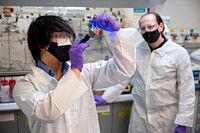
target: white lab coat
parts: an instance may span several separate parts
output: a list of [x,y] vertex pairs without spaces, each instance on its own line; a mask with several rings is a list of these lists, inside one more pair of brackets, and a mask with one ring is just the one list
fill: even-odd
[[136,30],[130,28],[128,29],[122,29],[118,32],[110,33],[111,38],[111,42],[113,45],[114,53],[113,58],[108,61],[100,61],[95,63],[85,64],[82,70],[80,79],[77,79],[74,73],[70,70],[58,81],[54,78],[50,76],[42,70],[36,67],[32,67],[32,72],[27,75],[23,78],[18,80],[17,84],[15,86],[13,93],[14,98],[17,104],[27,117],[29,122],[29,127],[32,133],[100,133],[99,125],[98,120],[96,108],[92,92],[92,88],[103,88],[114,85],[125,80],[129,79],[133,74],[135,70],[135,36]]
[[173,42],[170,38],[162,47],[155,50],[152,53],[147,43],[143,41],[136,45],[136,53],[137,57],[136,62],[136,71],[134,75],[131,80],[131,84],[133,84],[133,88],[132,91],[134,104],[133,105],[130,122],[129,129],[129,133],[174,133],[175,124],[178,124],[191,127],[193,124],[194,107],[195,97],[195,90],[190,58],[187,51],[179,45]]

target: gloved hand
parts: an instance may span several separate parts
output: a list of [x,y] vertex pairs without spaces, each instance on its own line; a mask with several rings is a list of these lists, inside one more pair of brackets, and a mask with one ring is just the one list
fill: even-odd
[[186,126],[179,125],[175,128],[174,133],[186,133]]
[[85,49],[86,48],[90,46],[90,44],[88,43],[81,43],[80,45],[81,38],[77,39],[73,45],[71,47],[69,51],[69,53],[71,61],[71,68],[76,68],[80,70],[81,73],[82,69],[84,61],[83,56],[83,52]]
[[94,19],[89,21],[91,25],[97,28],[105,30],[110,32],[117,31],[121,28],[120,27],[113,18],[112,18],[106,14],[99,14],[101,15],[97,15],[92,18]]
[[96,103],[96,106],[103,104],[105,101],[102,97],[102,96],[94,94],[94,98]]

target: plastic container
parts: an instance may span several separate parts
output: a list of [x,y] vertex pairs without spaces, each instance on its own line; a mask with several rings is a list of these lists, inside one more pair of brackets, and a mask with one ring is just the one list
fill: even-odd
[[16,81],[17,80],[13,79],[13,76],[11,80],[9,80],[9,95],[11,99],[9,100],[13,100],[13,94],[12,96],[13,89],[16,83]]
[[10,101],[9,90],[9,84],[8,80],[5,79],[5,76],[2,81],[1,79],[1,102],[9,102]]

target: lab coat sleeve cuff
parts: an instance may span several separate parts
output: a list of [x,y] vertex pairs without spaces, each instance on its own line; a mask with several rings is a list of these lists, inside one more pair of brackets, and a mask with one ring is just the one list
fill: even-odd
[[175,121],[175,124],[180,125],[187,126],[188,127],[192,127],[193,126],[193,122],[194,118],[193,119],[194,115],[194,111],[189,112],[191,113],[187,113],[187,115],[185,114],[177,114]]
[[106,102],[111,103],[117,100],[121,94],[125,89],[129,82],[130,81],[125,81],[127,82],[123,82],[114,86],[112,86],[105,89],[107,90],[105,90],[103,95],[102,96],[102,97]]

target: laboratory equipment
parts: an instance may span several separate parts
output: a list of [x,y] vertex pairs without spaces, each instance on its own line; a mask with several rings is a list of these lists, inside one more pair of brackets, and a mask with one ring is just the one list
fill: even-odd
[[13,94],[12,96],[13,89],[16,83],[16,80],[12,77],[9,81],[9,92],[10,100],[13,101]]
[[200,47],[199,49],[192,51],[190,54],[192,64],[195,64],[200,66]]
[[1,102],[9,102],[10,101],[9,90],[9,84],[8,80],[4,77],[1,81]]

